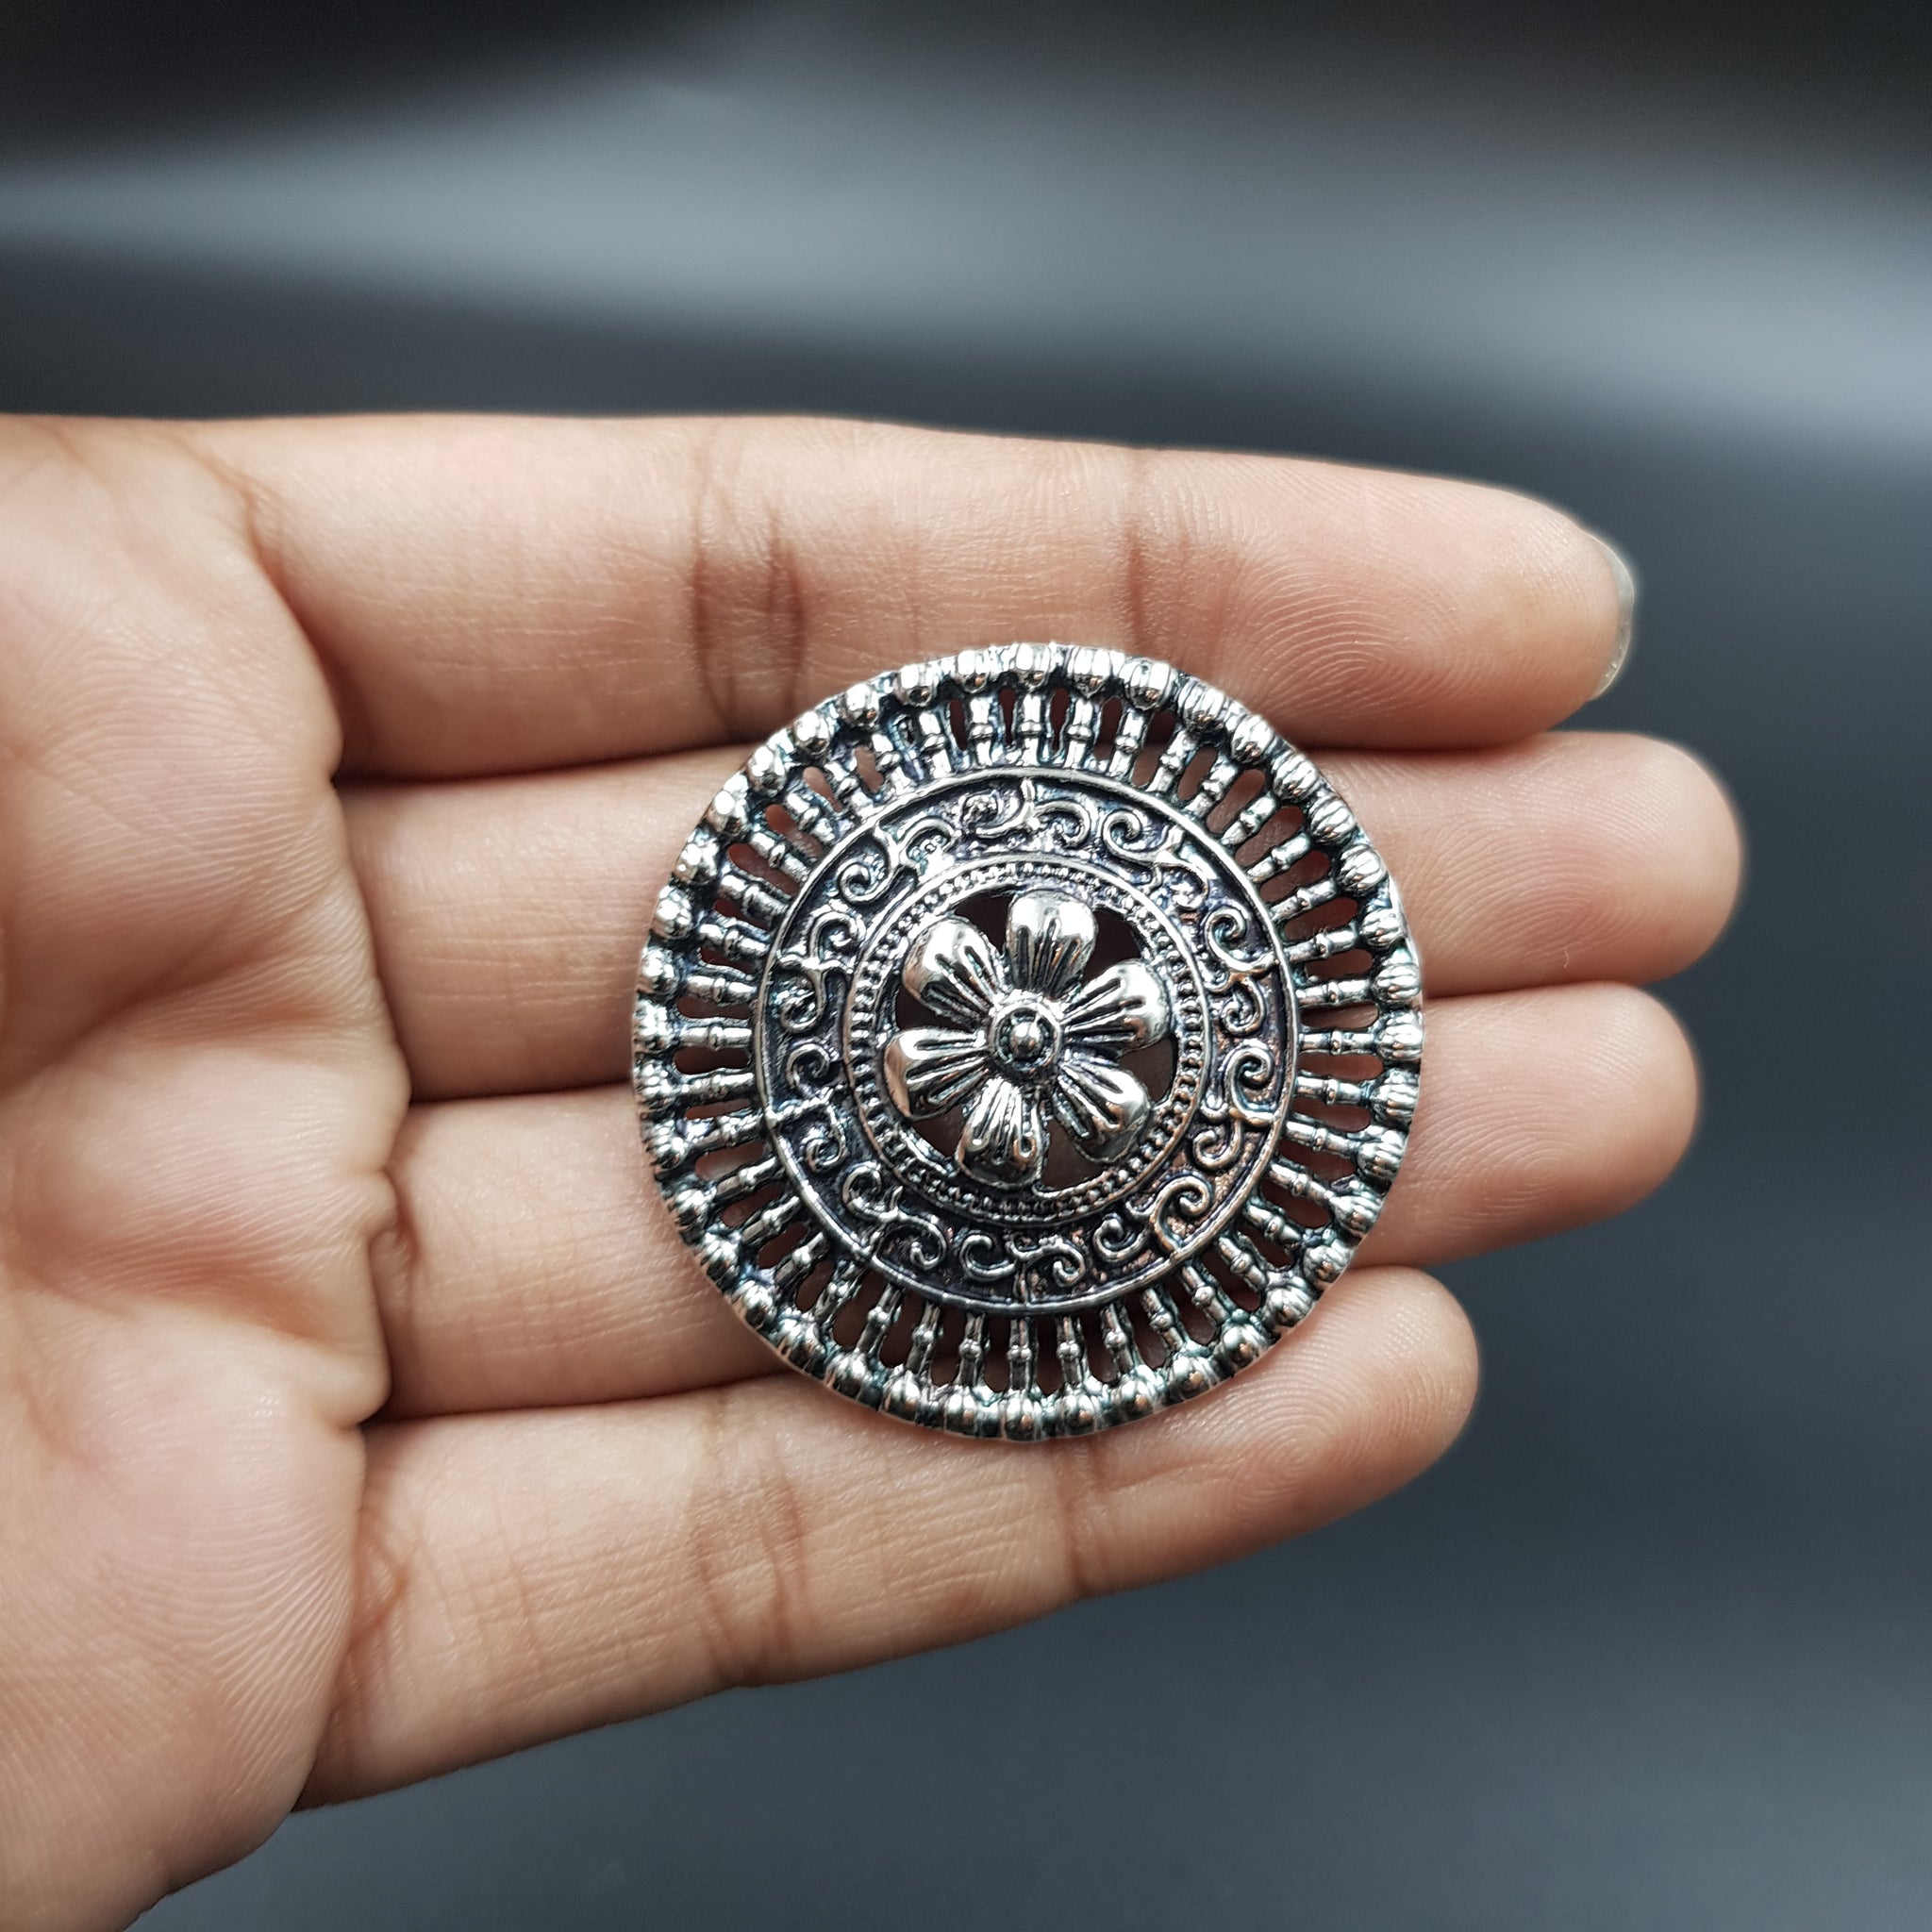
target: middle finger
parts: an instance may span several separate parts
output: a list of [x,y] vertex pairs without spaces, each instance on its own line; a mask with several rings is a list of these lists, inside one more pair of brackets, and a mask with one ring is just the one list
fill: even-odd
[[[727,749],[532,777],[344,789],[352,852],[369,908],[379,966],[417,1099],[563,1090],[623,1079],[628,1068],[628,997],[657,894],[691,827],[742,755]],[[1720,790],[1698,762],[1673,746],[1627,736],[1562,732],[1490,752],[1325,756],[1323,763],[1400,881],[1431,994],[1464,993],[1595,979],[1649,980],[1680,970],[1710,942],[1729,910],[1740,863],[1735,827]]]

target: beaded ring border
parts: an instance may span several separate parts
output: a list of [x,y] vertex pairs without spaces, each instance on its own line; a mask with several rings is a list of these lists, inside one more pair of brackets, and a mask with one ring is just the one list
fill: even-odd
[[1416,1106],[1423,1039],[1420,970],[1394,883],[1347,806],[1307,758],[1214,686],[1154,659],[1064,644],[1008,644],[914,665],[858,683],[771,736],[715,797],[660,893],[633,1006],[633,1074],[643,1138],[675,1225],[741,1317],[797,1369],[885,1413],[969,1436],[1041,1441],[1133,1421],[1215,1388],[1298,1324],[1346,1267],[1394,1182]]

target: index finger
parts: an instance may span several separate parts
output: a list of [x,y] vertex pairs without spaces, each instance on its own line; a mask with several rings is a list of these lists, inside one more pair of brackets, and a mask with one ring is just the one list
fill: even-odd
[[258,550],[329,670],[342,708],[349,767],[393,777],[476,774],[583,763],[762,736],[828,691],[881,669],[988,642],[1055,638],[1164,658],[1221,684],[1301,742],[1412,747],[1501,742],[1553,724],[1591,694],[1613,653],[1620,625],[1619,583],[1602,544],[1550,506],[1479,485],[1282,458],[1030,441],[826,421],[731,419],[608,422],[400,418],[213,425],[183,432],[244,494]]

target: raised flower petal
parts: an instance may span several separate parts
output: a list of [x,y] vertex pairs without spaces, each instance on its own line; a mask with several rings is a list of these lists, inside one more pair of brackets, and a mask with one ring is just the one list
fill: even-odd
[[1077,982],[1093,952],[1097,930],[1092,911],[1081,901],[1051,890],[1037,890],[1019,895],[1009,904],[1006,943],[1013,982],[1024,990],[1049,996],[1064,993]]
[[1140,961],[1130,960],[1113,966],[1088,984],[1066,1006],[1065,1023],[1069,1041],[1082,1051],[1124,1054],[1167,1037],[1171,1024],[1170,1004],[1161,977]]
[[924,1119],[947,1110],[975,1091],[991,1072],[982,1033],[939,1028],[910,1028],[900,1031],[889,1041],[883,1058],[883,1073],[888,1091],[900,1111],[911,1119]]
[[1037,1180],[1043,1168],[1048,1132],[1036,1095],[997,1074],[985,1082],[969,1108],[955,1158],[962,1170],[974,1178],[992,1187],[1018,1188]]
[[1123,1070],[1082,1053],[1070,1053],[1059,1067],[1053,1092],[1055,1111],[1092,1159],[1108,1160],[1124,1152],[1144,1127],[1153,1106],[1143,1083]]
[[919,937],[902,972],[903,984],[912,996],[942,1017],[971,1027],[982,1024],[995,1000],[1007,990],[1006,965],[986,935],[967,921],[951,916],[935,922]]

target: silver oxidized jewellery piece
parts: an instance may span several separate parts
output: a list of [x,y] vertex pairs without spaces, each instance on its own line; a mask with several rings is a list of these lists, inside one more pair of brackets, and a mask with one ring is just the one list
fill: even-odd
[[768,739],[722,791],[682,851],[644,950],[635,1010],[634,1074],[645,1141],[676,1224],[741,1317],[794,1365],[867,1406],[967,1435],[1031,1440],[1109,1427],[1211,1389],[1306,1316],[1374,1224],[1401,1159],[1419,1089],[1421,979],[1393,881],[1347,807],[1307,758],[1221,691],[1164,664],[1097,649],[1017,643],[909,667],[855,686]]

